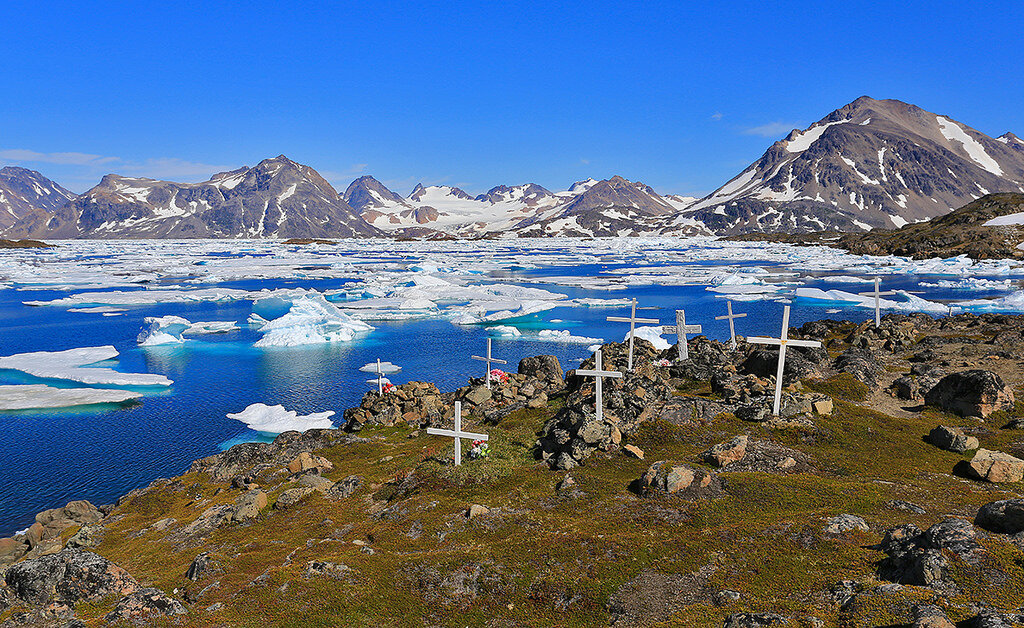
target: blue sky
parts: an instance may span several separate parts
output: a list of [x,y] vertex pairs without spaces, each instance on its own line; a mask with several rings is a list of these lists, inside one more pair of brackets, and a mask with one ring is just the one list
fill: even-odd
[[477,193],[499,184],[535,182],[557,191],[577,180],[619,174],[669,193],[705,194],[727,181],[794,127],[804,127],[862,95],[903,100],[952,117],[993,136],[1011,130],[1024,137],[1024,11],[1020,3],[876,2],[699,3],[553,2],[338,3],[338,7],[255,1],[240,3],[87,3],[24,2],[8,4],[0,47],[0,163],[35,168],[78,193],[92,186],[106,172],[190,181],[281,154],[315,167],[341,190],[356,176],[370,173],[403,195],[418,181],[456,185]]

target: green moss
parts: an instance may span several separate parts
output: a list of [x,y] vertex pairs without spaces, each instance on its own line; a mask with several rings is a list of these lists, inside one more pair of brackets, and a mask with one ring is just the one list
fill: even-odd
[[805,385],[815,392],[826,394],[835,399],[842,399],[850,401],[862,401],[866,399],[870,391],[869,387],[848,373],[842,373],[826,380],[805,380]]

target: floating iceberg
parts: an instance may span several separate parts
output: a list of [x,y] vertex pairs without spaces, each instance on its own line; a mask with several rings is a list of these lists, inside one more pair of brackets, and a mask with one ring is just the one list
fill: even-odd
[[603,343],[603,339],[581,336],[572,335],[569,330],[541,330],[538,336],[540,341],[547,341],[571,344],[581,344],[590,345]]
[[238,329],[238,325],[232,321],[210,321],[193,323],[182,317],[170,315],[161,317],[145,317],[144,326],[137,339],[140,346],[151,346],[173,344],[178,344],[184,341],[183,334],[207,334],[224,333]]
[[333,427],[333,423],[330,418],[336,412],[328,411],[299,416],[296,411],[286,410],[282,405],[268,406],[262,403],[254,403],[245,408],[241,413],[228,413],[226,417],[243,422],[255,431],[273,434],[278,434],[288,431],[297,431],[302,432],[312,429],[329,429]]
[[522,335],[521,331],[516,327],[504,325],[498,325],[486,328],[489,334],[503,337],[512,338],[521,337]]
[[[639,338],[647,340],[653,344],[655,349],[660,351],[667,349],[672,345],[662,337],[662,328],[659,326],[643,326],[641,327],[636,327],[633,333],[634,338]],[[629,340],[630,334],[628,331],[623,340],[624,342]]]
[[95,385],[144,386],[169,386],[174,382],[162,375],[122,373],[106,367],[90,367],[86,366],[102,361],[116,358],[119,354],[113,346],[79,348],[54,352],[32,352],[0,357],[0,369],[17,370],[41,378],[60,379]]
[[69,389],[57,388],[41,384],[0,386],[0,410],[17,410],[55,408],[106,403],[119,403],[140,397],[141,393],[130,391],[111,389],[73,388]]
[[[874,297],[856,294],[839,290],[830,290],[826,291],[816,288],[798,288],[793,295],[798,298],[840,303],[847,303],[866,308],[875,308]],[[896,295],[905,300],[899,301],[887,299],[879,299],[879,305],[881,309],[900,312],[917,312],[948,313],[948,306],[943,304],[926,300],[904,291],[898,291]]]
[[372,331],[373,327],[349,316],[328,301],[320,294],[309,294],[292,302],[286,314],[262,324],[257,330],[265,336],[255,343],[255,347],[285,347],[351,341],[357,334]]

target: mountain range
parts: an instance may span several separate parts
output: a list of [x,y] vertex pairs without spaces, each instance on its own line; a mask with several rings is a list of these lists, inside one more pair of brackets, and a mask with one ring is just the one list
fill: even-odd
[[282,156],[213,176],[206,182],[189,184],[109,174],[82,195],[73,194],[37,172],[12,166],[0,169],[0,235],[7,237],[57,238],[155,238],[428,237],[442,235],[473,237],[507,234],[528,237],[556,236],[731,235],[755,232],[805,233],[830,230],[853,232],[895,228],[939,216],[989,193],[1024,192],[1024,141],[1009,132],[995,139],[956,121],[903,102],[861,97],[802,130],[796,129],[774,144],[748,168],[703,199],[661,194],[647,185],[620,177],[576,182],[567,191],[553,192],[537,184],[501,185],[475,197],[456,187],[419,184],[404,198],[371,176],[359,177],[341,194],[313,169]]

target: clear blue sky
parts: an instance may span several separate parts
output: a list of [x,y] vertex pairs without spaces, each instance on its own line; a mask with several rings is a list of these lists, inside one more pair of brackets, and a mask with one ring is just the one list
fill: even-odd
[[502,183],[535,182],[557,191],[580,179],[618,174],[646,182],[662,192],[703,194],[723,184],[793,127],[804,127],[861,95],[900,99],[952,117],[993,136],[1011,130],[1024,137],[1024,12],[1021,3],[802,1],[782,3],[539,2],[337,3],[338,8],[256,0],[247,2],[8,3],[0,43],[0,163],[34,168],[81,193],[107,172],[189,181],[205,180],[211,173],[282,154],[312,166],[342,190],[357,175],[372,174],[403,195],[418,181],[458,185],[474,193]]

